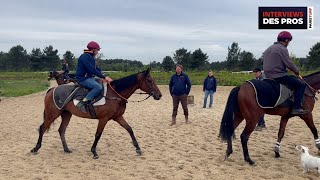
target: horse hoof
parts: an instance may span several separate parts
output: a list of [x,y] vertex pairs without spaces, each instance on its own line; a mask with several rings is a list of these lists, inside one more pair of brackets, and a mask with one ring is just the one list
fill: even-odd
[[98,159],[100,157],[98,155],[94,155],[93,158],[94,159]]
[[68,154],[72,153],[72,151],[70,150],[64,150],[64,152]]
[[280,154],[277,152],[275,152],[275,158],[280,158]]
[[247,161],[249,164],[249,165],[254,166],[256,165],[256,162],[251,160],[251,159]]
[[136,150],[136,151],[139,157],[140,156],[142,155],[142,152],[139,148],[139,150]]
[[31,151],[31,153],[35,155],[36,153],[37,155],[37,151],[36,148],[33,148]]

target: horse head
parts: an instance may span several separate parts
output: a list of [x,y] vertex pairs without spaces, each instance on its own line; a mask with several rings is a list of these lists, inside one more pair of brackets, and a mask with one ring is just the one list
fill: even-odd
[[47,81],[48,79],[48,81],[51,80],[54,76],[54,71],[50,71],[48,75]]
[[139,88],[143,91],[147,93],[151,96],[156,100],[161,100],[159,99],[163,96],[162,95],[159,89],[154,80],[150,75],[150,72],[151,68],[146,69],[148,70],[142,72],[138,74],[138,80],[140,83]]

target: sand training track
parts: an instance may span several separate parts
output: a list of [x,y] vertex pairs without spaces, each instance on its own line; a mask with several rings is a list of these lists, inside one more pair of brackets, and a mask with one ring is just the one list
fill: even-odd
[[[147,179],[281,179],[319,179],[316,169],[303,175],[298,154],[294,148],[294,144],[302,144],[309,147],[311,155],[317,153],[312,134],[303,121],[298,118],[290,118],[282,143],[281,152],[282,158],[274,159],[273,147],[276,140],[279,124],[279,117],[266,115],[267,130],[254,132],[249,141],[249,150],[252,159],[257,161],[257,166],[253,167],[244,162],[239,135],[243,129],[244,121],[236,131],[237,139],[233,142],[234,152],[227,161],[223,161],[226,148],[226,144],[221,142],[217,139],[221,118],[224,110],[227,97],[232,87],[219,87],[214,97],[214,109],[202,109],[203,95],[202,86],[193,86],[191,94],[195,96],[195,105],[189,107],[191,124],[185,124],[181,106],[179,108],[176,127],[169,127],[172,109],[172,102],[167,86],[159,86],[163,94],[163,98],[159,102],[151,99],[140,103],[128,103],[126,112],[124,116],[133,129],[143,153],[143,156],[137,156],[128,133],[115,122],[110,121],[107,125],[97,147],[97,151],[100,156],[99,160],[94,160],[90,151],[97,125],[97,120],[84,119],[73,116],[67,129],[66,136],[69,147],[74,153],[65,154],[57,131],[61,121],[59,117],[44,136],[42,147],[37,155],[31,155],[30,150],[35,146],[38,136],[37,129],[42,122],[43,102],[45,91],[43,92],[21,97],[3,99],[0,103],[0,179]],[[319,117],[320,105],[317,101],[314,111],[314,119],[316,127],[320,130]],[[132,98],[138,100],[144,98],[135,94]]]

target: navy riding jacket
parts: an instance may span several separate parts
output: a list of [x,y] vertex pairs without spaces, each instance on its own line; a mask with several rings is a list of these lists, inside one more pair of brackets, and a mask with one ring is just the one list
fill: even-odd
[[176,74],[174,74],[171,78],[169,86],[169,91],[171,95],[173,95],[180,96],[186,94],[187,96],[190,92],[191,87],[191,83],[189,77],[184,73],[182,71],[180,75]]
[[84,53],[79,57],[78,61],[76,73],[76,78],[78,82],[81,82],[87,79],[87,78],[91,78],[95,76],[97,76],[101,78],[105,78],[105,76],[96,66],[95,58],[94,57],[92,53]]

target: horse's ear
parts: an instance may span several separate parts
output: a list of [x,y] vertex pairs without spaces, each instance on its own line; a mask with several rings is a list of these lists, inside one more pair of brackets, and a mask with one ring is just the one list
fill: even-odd
[[149,68],[147,69],[145,74],[148,75],[150,74],[151,67],[147,67]]

